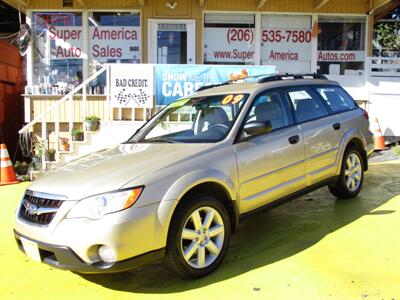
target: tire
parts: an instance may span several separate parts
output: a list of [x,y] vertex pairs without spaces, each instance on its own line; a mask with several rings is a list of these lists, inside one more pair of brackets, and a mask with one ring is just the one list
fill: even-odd
[[363,184],[364,178],[364,162],[361,154],[359,150],[352,148],[348,148],[344,154],[341,168],[341,172],[338,179],[335,184],[329,185],[329,189],[332,194],[338,198],[348,199],[356,197],[361,190]]
[[[193,196],[189,199],[184,199],[173,215],[169,231],[166,250],[166,257],[165,261],[168,268],[183,277],[188,278],[200,278],[212,272],[221,264],[227,253],[231,235],[231,225],[229,216],[227,211],[223,204],[218,199],[210,195],[202,194]],[[213,216],[210,222],[206,221]]]

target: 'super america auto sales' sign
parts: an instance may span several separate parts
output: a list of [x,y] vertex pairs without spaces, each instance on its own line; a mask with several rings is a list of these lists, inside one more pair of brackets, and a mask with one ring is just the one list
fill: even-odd
[[90,34],[90,48],[89,52],[91,58],[100,59],[140,59],[140,46],[141,42],[140,35],[140,26],[126,26],[122,27],[108,26],[100,26],[98,27],[90,27],[89,36]]
[[50,40],[55,42],[55,49],[52,47],[51,59],[67,59],[86,58],[87,56],[83,52],[83,26],[49,26],[47,30]]
[[[125,26],[121,27],[113,26],[100,26],[96,27],[90,27],[89,34],[89,57],[95,59],[102,61],[109,59],[140,59],[140,45],[141,41],[140,34],[140,27],[136,26]],[[62,59],[83,58],[87,57],[83,50],[83,28],[80,26],[50,26],[48,29],[50,39],[55,41],[55,48],[52,52],[52,59]]]

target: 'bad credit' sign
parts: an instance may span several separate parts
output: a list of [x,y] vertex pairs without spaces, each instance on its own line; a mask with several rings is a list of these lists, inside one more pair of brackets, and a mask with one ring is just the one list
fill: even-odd
[[154,87],[153,83],[154,79],[154,69],[153,65],[147,64],[113,64],[111,67],[111,87],[110,91],[111,97],[111,107],[127,108],[153,108],[153,91]]

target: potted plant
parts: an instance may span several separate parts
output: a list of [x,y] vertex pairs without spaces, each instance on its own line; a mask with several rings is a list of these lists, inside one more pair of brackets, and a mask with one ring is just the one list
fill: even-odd
[[24,175],[26,175],[29,167],[29,164],[27,162],[23,161],[24,162],[16,161],[15,165],[14,163],[14,168],[16,173],[21,176]]
[[69,139],[68,138],[60,137],[61,145],[61,150],[64,151],[68,152],[70,149]]
[[46,160],[49,161],[55,161],[55,157],[56,151],[54,148],[51,148],[47,150],[46,153]]
[[85,129],[87,131],[96,131],[98,129],[100,118],[94,115],[90,115],[92,116],[87,116],[84,121]]
[[73,129],[72,132],[72,140],[75,141],[83,141],[84,139],[84,134],[82,130],[78,129]]

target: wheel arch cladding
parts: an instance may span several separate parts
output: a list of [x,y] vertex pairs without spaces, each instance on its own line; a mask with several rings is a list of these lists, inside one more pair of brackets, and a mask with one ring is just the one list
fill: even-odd
[[[198,194],[211,195],[217,198],[224,206],[228,213],[231,224],[231,232],[233,233],[237,232],[239,223],[239,216],[238,209],[236,201],[232,199],[230,194],[225,187],[221,184],[217,182],[213,181],[205,181],[197,184],[193,186],[183,194],[174,210],[171,220],[174,218],[175,213],[180,206],[187,202],[191,200],[191,195]],[[170,221],[169,226],[172,225]]]
[[355,137],[353,137],[348,143],[345,150],[346,151],[351,148],[359,150],[361,154],[363,162],[364,167],[364,171],[367,171],[368,169],[368,161],[367,152],[364,147],[362,142],[359,138]]

